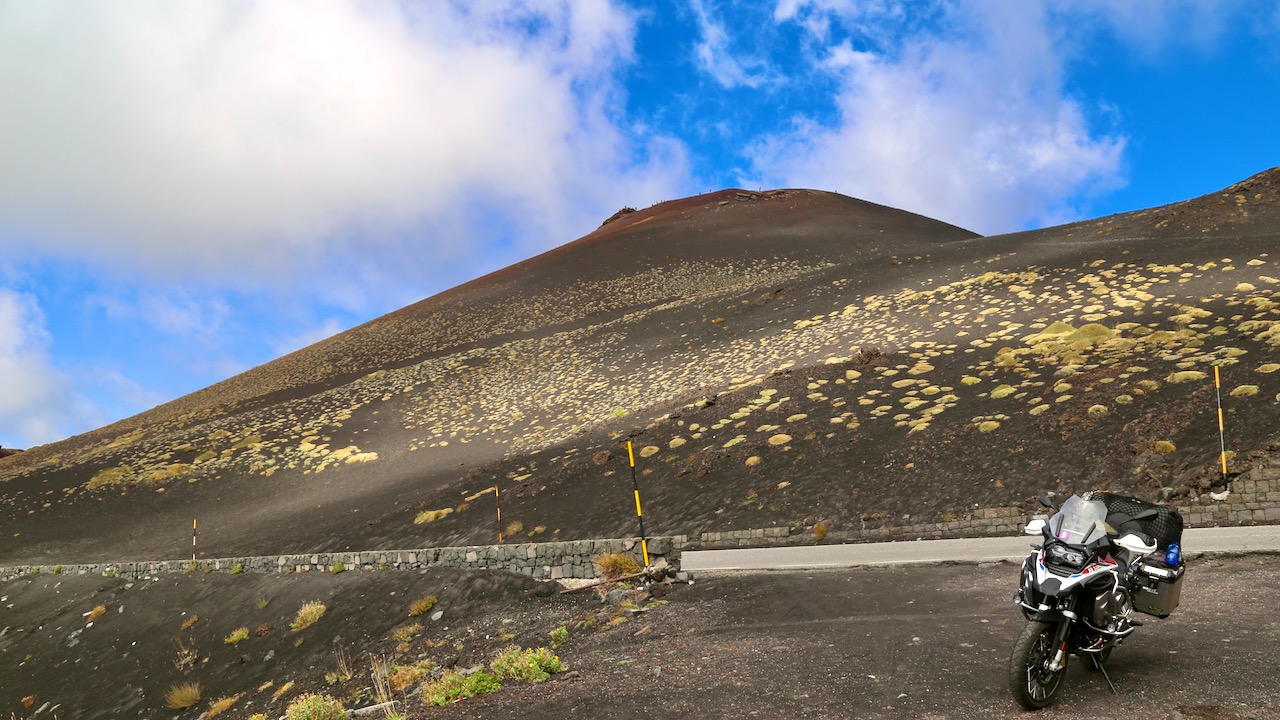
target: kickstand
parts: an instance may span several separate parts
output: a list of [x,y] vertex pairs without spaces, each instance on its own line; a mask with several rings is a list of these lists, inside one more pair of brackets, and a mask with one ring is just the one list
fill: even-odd
[[1118,694],[1118,693],[1107,672],[1101,660],[1097,654],[1091,654],[1090,658],[1097,670],[1101,672],[1109,687],[1113,694]]

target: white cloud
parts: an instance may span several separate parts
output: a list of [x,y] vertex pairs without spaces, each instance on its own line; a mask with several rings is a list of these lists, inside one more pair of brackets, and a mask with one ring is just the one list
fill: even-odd
[[70,391],[68,379],[52,367],[49,352],[50,338],[45,328],[43,315],[34,297],[0,287],[0,445],[22,447],[48,442],[65,437],[71,428],[82,429],[94,410]]
[[55,1],[0,4],[0,219],[0,244],[22,231],[26,249],[209,280],[259,279],[293,266],[338,275],[362,262],[385,267],[412,234],[420,268],[440,259],[485,264],[478,244],[495,214],[517,232],[506,240],[523,254],[571,239],[623,204],[643,204],[670,197],[686,176],[682,147],[660,138],[634,137],[617,122],[615,74],[632,57],[633,18],[609,0],[421,4],[347,0],[95,4]]
[[278,355],[282,356],[331,337],[347,329],[342,322],[335,318],[327,318],[318,326],[309,328],[300,333],[285,337],[279,338],[271,345]]
[[99,309],[110,322],[128,326],[146,325],[158,332],[190,344],[217,344],[231,310],[226,299],[215,294],[195,293],[181,288],[146,289],[127,293],[119,289],[111,294],[95,294],[85,299],[86,307]]
[[1193,0],[1129,0],[1123,3],[1107,0],[1060,0],[1053,5],[1053,12],[1065,22],[1071,22],[1079,28],[1095,22],[1106,28],[1113,36],[1149,59],[1155,59],[1162,53],[1171,50],[1211,53],[1241,28],[1265,34],[1280,28],[1266,28],[1267,13],[1280,12],[1273,3],[1244,0],[1220,0],[1210,3]]
[[117,371],[103,368],[93,371],[93,382],[115,406],[134,412],[138,412],[158,406],[172,398],[145,386]]
[[730,88],[743,86],[757,89],[766,82],[765,63],[756,59],[740,58],[732,52],[731,39],[724,25],[712,18],[712,14],[703,0],[691,0],[690,6],[694,13],[701,39],[695,44],[695,56],[700,67],[712,77],[721,87]]
[[[900,34],[889,48],[876,46],[894,33],[884,33],[867,49],[855,49],[848,39],[827,50],[826,66],[841,76],[842,86],[837,99],[839,122],[829,127],[798,117],[793,132],[763,140],[753,151],[765,184],[816,186],[926,214],[985,234],[1062,221],[1076,215],[1066,202],[1087,192],[1119,185],[1124,138],[1097,133],[1089,125],[1087,109],[1065,90],[1062,78],[1064,58],[1057,53],[1060,38],[1041,8],[1033,4],[972,3],[947,9],[946,23],[932,32]],[[893,16],[896,5],[884,10]]]

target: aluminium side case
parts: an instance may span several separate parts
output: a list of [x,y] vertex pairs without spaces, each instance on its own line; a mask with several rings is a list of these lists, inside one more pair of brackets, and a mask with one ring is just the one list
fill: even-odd
[[1162,619],[1168,617],[1179,604],[1182,581],[1185,575],[1185,565],[1181,561],[1175,566],[1169,566],[1162,561],[1148,558],[1137,567],[1132,600],[1134,609]]
[[1175,567],[1165,563],[1165,553],[1171,544],[1181,544],[1183,525],[1182,517],[1175,509],[1147,502],[1131,497],[1108,492],[1095,492],[1092,497],[1103,502],[1107,507],[1109,516],[1113,513],[1130,517],[1146,510],[1155,509],[1155,517],[1123,523],[1118,529],[1122,532],[1134,530],[1150,535],[1157,542],[1157,550],[1144,558],[1137,567],[1133,600],[1134,609],[1159,618],[1167,618],[1179,604],[1182,581],[1185,574],[1185,566],[1180,557]]

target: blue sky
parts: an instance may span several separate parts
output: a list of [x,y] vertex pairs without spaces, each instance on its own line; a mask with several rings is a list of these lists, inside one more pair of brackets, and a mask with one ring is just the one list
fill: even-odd
[[0,438],[6,448],[50,442],[139,412],[586,233],[616,210],[726,187],[808,187],[832,190],[940,218],[987,235],[1175,202],[1220,188],[1280,162],[1280,3],[1078,0],[1074,2],[831,0],[628,2],[623,0],[443,2],[310,0],[78,3],[67,0],[0,1]]

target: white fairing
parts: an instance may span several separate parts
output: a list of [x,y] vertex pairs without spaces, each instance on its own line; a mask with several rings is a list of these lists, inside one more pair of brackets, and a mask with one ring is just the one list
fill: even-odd
[[1029,520],[1027,524],[1024,528],[1023,533],[1027,535],[1041,535],[1046,522],[1047,521],[1043,518],[1036,517]]
[[1044,551],[1040,550],[1037,554],[1035,567],[1037,587],[1042,587],[1047,579],[1053,578],[1059,581],[1060,587],[1059,595],[1065,595],[1074,587],[1090,579],[1099,572],[1108,573],[1116,578],[1118,567],[1114,562],[1108,563],[1095,560],[1087,565],[1078,572],[1065,577],[1055,575],[1047,569],[1044,559]]

